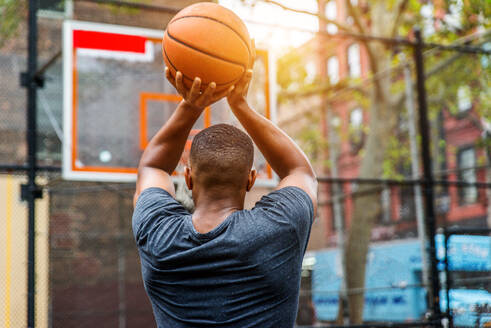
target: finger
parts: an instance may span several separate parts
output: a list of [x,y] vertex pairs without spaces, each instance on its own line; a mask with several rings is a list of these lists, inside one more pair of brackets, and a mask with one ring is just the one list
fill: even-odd
[[165,67],[165,75],[168,81],[172,83],[171,78],[172,78],[170,72],[169,68],[167,67]]
[[196,77],[193,82],[191,89],[189,93],[188,99],[190,102],[194,102],[200,96],[201,80],[200,78]]
[[252,70],[250,69],[248,69],[236,87],[236,92],[243,92],[248,86],[252,78]]
[[177,71],[176,76],[176,88],[179,93],[183,98],[187,98],[187,91],[183,83],[183,76],[181,72],[179,71]]
[[247,82],[251,81],[253,74],[253,73],[252,69],[248,69],[246,72],[246,73],[243,78],[244,82],[248,81]]
[[239,81],[235,84],[235,88],[234,92],[238,94],[242,94],[245,87],[250,79],[248,76],[250,75],[249,72],[251,70],[247,70],[246,72]]
[[166,67],[165,70],[165,75],[167,79],[169,82],[170,83],[176,88],[175,78],[173,78],[170,71],[168,67]]
[[248,92],[249,88],[252,78],[252,70],[249,69],[246,73],[241,83],[242,83],[242,87],[241,91],[243,96],[246,96]]
[[207,105],[213,97],[214,94],[216,89],[216,84],[215,82],[211,82],[206,89],[202,95],[200,100],[202,104]]
[[242,92],[243,97],[244,96],[247,96],[248,90],[249,90],[250,82],[248,82],[246,86],[244,88]]

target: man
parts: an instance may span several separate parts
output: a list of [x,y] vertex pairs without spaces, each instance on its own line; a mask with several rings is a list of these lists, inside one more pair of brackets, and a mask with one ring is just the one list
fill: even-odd
[[[308,159],[292,140],[271,122],[250,108],[245,99],[252,73],[249,69],[243,79],[234,87],[224,93],[215,94],[216,83],[212,83],[200,94],[200,78],[195,79],[190,90],[184,88],[180,71],[172,80],[167,69],[167,77],[184,99],[168,121],[150,142],[140,161],[134,201],[133,230],[141,259],[142,273],[145,287],[152,304],[158,327],[293,327],[297,310],[302,259],[305,251],[316,206],[316,178]],[[192,192],[196,210],[191,214],[173,198],[175,193],[171,175],[177,165],[192,126],[205,107],[225,96],[234,114],[251,137],[280,179],[278,187],[259,201],[252,210],[243,210],[245,194],[254,184],[256,173],[252,168],[253,158],[253,147],[249,136],[236,128],[222,124],[205,129],[194,137],[190,152],[189,166],[185,172],[186,184]]]

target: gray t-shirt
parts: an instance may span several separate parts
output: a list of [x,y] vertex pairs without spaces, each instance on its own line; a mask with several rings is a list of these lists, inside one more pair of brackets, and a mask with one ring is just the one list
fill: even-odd
[[133,215],[133,229],[140,256],[144,285],[151,302],[158,327],[293,327],[297,311],[302,259],[306,248],[313,219],[313,205],[309,196],[302,190],[296,187],[285,187],[262,197],[251,210],[236,211],[229,216],[217,227],[205,234],[198,233],[193,226],[191,214],[163,189],[151,188],[144,190],[139,197]]

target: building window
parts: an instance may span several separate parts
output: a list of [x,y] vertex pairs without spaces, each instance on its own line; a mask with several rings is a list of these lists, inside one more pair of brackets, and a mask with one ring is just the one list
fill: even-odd
[[381,192],[381,208],[380,219],[380,223],[385,224],[387,224],[391,222],[391,214],[390,210],[391,198],[391,191],[389,187],[385,186],[384,186],[382,191]]
[[361,126],[363,122],[363,113],[361,108],[355,108],[350,114],[350,126],[355,129],[361,129]]
[[[325,6],[325,17],[330,20],[334,21],[337,17],[337,8],[336,1],[334,0],[330,0],[332,1],[327,2]],[[327,32],[332,34],[337,33],[337,26],[331,23],[329,23],[326,28]]]
[[305,80],[307,83],[311,83],[315,80],[317,73],[316,65],[314,61],[308,61],[305,66],[306,76]]
[[72,12],[73,6],[73,0],[39,0],[39,13],[41,16],[54,17],[54,18],[59,17],[70,17]]
[[[330,206],[331,216],[332,220],[331,229],[332,232],[336,232],[338,228],[342,230],[345,228],[345,206],[342,195],[343,195],[343,189],[341,185],[338,185],[338,188],[336,188],[335,184],[331,184],[330,190],[333,200]],[[340,227],[339,227],[336,219],[336,215],[340,215]],[[338,202],[339,211],[337,214],[335,207],[335,202]]]
[[335,84],[340,81],[339,80],[339,62],[337,56],[333,56],[328,59],[327,66],[329,79],[331,84]]
[[349,123],[349,137],[351,148],[353,152],[358,152],[363,144],[364,135],[363,132],[363,113],[362,109],[358,107],[352,110],[350,114]]
[[[330,121],[327,122],[328,126],[328,137],[329,147],[331,147],[332,153],[329,154],[334,156],[334,159],[330,157],[330,160],[338,161],[341,152],[340,151],[341,142],[340,137],[341,119],[337,113],[333,113],[330,115],[328,113],[328,117],[330,116]],[[328,107],[327,111],[332,111],[332,109]]]
[[399,189],[400,206],[399,207],[399,220],[409,221],[414,220],[416,216],[415,205],[414,190],[414,186],[400,186]]
[[360,50],[359,45],[357,43],[350,45],[348,48],[348,68],[349,76],[353,78],[356,78],[361,76],[361,69],[360,54]]
[[65,1],[63,0],[39,0],[39,10],[45,10],[59,12],[63,13],[65,9],[64,6]]
[[337,115],[333,115],[333,116],[330,123],[331,123],[331,127],[338,129],[341,127],[341,121],[340,117],[336,114]]
[[[457,155],[458,168],[459,172],[459,180],[469,183],[476,183],[476,174],[475,167],[476,165],[475,150],[472,146],[468,148],[464,148],[460,150]],[[459,188],[460,203],[465,204],[476,203],[478,194],[476,186],[470,186],[468,187],[463,187]]]
[[457,103],[458,111],[460,112],[464,112],[471,109],[472,105],[472,100],[470,87],[466,85],[464,86],[460,86],[457,91]]

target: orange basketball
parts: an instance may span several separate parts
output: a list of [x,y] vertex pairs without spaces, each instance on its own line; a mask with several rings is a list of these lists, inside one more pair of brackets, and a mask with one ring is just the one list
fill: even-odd
[[224,90],[238,82],[250,65],[252,60],[250,36],[245,25],[235,13],[226,8],[214,3],[205,2],[194,4],[183,9],[172,19],[168,25],[163,38],[163,55],[165,63],[174,78],[177,70],[183,74],[183,80],[186,87],[190,88],[195,77],[201,77],[203,91],[210,82],[215,82],[217,86],[216,91]]

